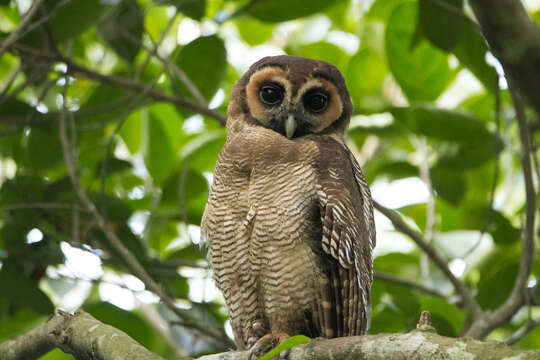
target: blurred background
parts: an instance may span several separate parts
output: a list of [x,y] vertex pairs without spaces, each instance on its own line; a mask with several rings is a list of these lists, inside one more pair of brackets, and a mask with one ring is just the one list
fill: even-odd
[[[466,3],[461,0],[420,1],[400,0],[153,0],[0,0],[0,40],[10,39],[9,48],[0,47],[0,341],[25,332],[46,320],[56,306],[69,312],[81,308],[102,321],[123,330],[152,351],[168,358],[222,351],[232,346],[226,335],[232,336],[222,298],[214,285],[199,238],[199,228],[217,155],[225,140],[224,120],[230,89],[253,62],[266,55],[289,54],[324,60],[336,65],[344,74],[355,108],[346,141],[362,165],[377,202],[402,214],[409,226],[420,232],[445,261],[454,275],[465,282],[483,309],[496,309],[510,293],[518,270],[525,198],[516,115],[500,65],[489,52]],[[439,334],[457,337],[467,326],[468,316],[448,279],[407,236],[396,230],[385,216],[376,212],[375,282],[372,291],[373,314],[370,333],[409,331],[415,327],[421,310],[430,310]],[[174,303],[175,310],[163,302],[134,269],[105,230],[109,229]],[[489,337],[503,341],[540,312],[533,300]],[[517,347],[540,348],[540,329],[518,339]],[[533,19],[540,22],[540,1],[523,1]],[[540,274],[540,263],[536,257],[528,285],[533,289]],[[535,182],[540,178],[535,136],[532,132]],[[42,359],[72,359],[57,349]],[[35,15],[25,23],[25,13],[35,10]],[[540,124],[527,109],[533,124]]]

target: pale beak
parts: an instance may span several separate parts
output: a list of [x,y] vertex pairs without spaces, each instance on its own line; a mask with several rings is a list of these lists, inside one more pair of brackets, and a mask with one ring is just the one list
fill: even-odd
[[290,139],[292,138],[297,127],[297,123],[293,115],[291,114],[290,114],[285,121],[285,130],[287,138]]

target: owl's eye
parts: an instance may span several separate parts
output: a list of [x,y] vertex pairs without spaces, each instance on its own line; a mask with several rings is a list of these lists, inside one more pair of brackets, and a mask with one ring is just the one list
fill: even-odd
[[267,83],[262,85],[259,91],[259,97],[262,102],[266,105],[270,106],[274,106],[280,103],[284,96],[284,92],[282,86],[275,83]]
[[315,90],[308,91],[306,95],[304,95],[303,100],[304,105],[306,109],[310,111],[316,113],[320,113],[327,109],[328,103],[328,95],[320,90],[317,89]]

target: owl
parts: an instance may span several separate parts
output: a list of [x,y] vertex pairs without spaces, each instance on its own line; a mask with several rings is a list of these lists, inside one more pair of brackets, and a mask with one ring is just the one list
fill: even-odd
[[329,63],[293,56],[273,56],[264,58],[253,64],[232,89],[227,115],[227,138],[218,158],[210,193],[201,224],[201,232],[208,245],[208,255],[216,284],[223,294],[238,349],[250,349],[250,355],[259,356],[290,336],[301,334],[311,337],[338,337],[365,334],[370,312],[370,289],[372,282],[372,250],[376,244],[372,199],[368,185],[357,162],[345,143],[345,132],[351,117],[352,105],[344,79],[338,69]]

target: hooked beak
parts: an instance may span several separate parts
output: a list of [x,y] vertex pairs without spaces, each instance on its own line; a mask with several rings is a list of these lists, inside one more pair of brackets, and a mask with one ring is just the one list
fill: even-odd
[[285,130],[287,138],[290,139],[292,138],[297,127],[297,123],[293,115],[291,114],[289,114],[285,121]]

